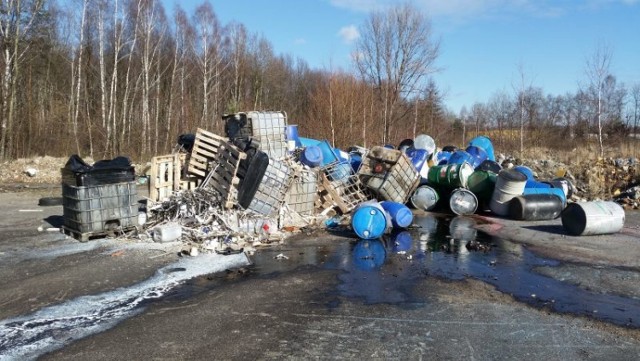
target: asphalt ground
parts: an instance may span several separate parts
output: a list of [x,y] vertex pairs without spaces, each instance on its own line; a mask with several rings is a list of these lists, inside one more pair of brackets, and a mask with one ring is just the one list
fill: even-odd
[[[472,240],[447,236],[452,217],[415,214],[424,227],[412,230],[407,238],[386,237],[380,241],[359,242],[347,231],[297,235],[280,244],[261,249],[252,257],[205,255],[190,257],[180,256],[181,244],[142,243],[124,239],[100,239],[82,243],[50,229],[61,223],[62,206],[37,206],[41,196],[56,196],[57,188],[0,193],[0,359],[9,359],[241,359],[289,359],[580,360],[640,360],[640,297],[638,289],[640,248],[640,213],[627,213],[624,230],[614,235],[571,237],[563,234],[559,221],[519,222],[491,217],[473,216]],[[478,247],[468,246],[475,240]]]

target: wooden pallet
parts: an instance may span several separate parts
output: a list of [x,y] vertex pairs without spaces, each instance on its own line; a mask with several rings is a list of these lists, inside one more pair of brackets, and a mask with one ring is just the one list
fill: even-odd
[[246,154],[230,143],[224,141],[218,146],[216,158],[212,162],[212,167],[209,171],[206,177],[200,186],[211,188],[220,194],[224,208],[232,208],[237,202],[237,186],[240,180],[237,176],[240,161],[246,158]]
[[192,152],[189,160],[188,173],[203,179],[207,177],[210,169],[209,166],[217,157],[221,146],[227,144],[228,139],[217,135],[213,133],[200,128],[198,128],[196,134],[195,140]]
[[68,236],[72,237],[81,242],[86,242],[93,239],[103,238],[110,237],[115,237],[116,235],[123,234],[127,232],[131,231],[136,228],[132,226],[121,229],[112,230],[108,231],[99,231],[87,232],[83,233],[65,226],[62,226],[61,229],[64,234]]
[[181,166],[179,154],[152,157],[151,166],[149,197],[151,200],[156,202],[169,197],[173,192],[177,191],[179,186]]

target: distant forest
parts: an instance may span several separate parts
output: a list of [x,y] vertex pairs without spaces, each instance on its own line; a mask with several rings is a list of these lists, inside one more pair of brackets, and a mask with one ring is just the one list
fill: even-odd
[[407,3],[371,15],[360,29],[361,36],[354,45],[351,69],[311,69],[305,61],[286,54],[275,54],[270,40],[251,32],[241,22],[220,23],[212,5],[206,0],[189,15],[178,6],[168,12],[158,0],[3,0],[0,4],[0,119],[0,160],[44,155],[63,156],[75,153],[98,160],[124,154],[140,161],[154,155],[171,153],[179,134],[194,132],[199,127],[224,135],[221,114],[254,110],[281,110],[287,112],[289,124],[298,124],[300,135],[332,141],[336,146],[394,144],[420,133],[430,134],[440,146],[448,144],[461,145],[476,134],[489,134],[499,149],[518,151],[527,146],[570,147],[595,137],[602,147],[636,132],[640,115],[640,84],[626,84],[609,72],[612,52],[602,44],[585,64],[575,64],[586,69],[584,83],[574,94],[550,95],[528,81],[528,75],[520,69],[520,79],[510,92],[497,92],[488,102],[469,105],[456,114],[446,109],[446,96],[433,80],[440,43],[433,35],[429,18]]

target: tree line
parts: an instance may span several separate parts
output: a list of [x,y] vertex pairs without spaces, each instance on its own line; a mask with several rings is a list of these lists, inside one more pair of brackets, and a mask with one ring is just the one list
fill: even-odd
[[[300,134],[333,142],[336,146],[393,144],[420,133],[430,134],[440,144],[458,144],[474,133],[494,132],[500,147],[517,150],[515,128],[524,145],[544,141],[534,132],[558,126],[578,138],[594,121],[593,92],[587,87],[576,94],[553,97],[532,86],[523,86],[511,94],[498,94],[485,104],[478,103],[456,115],[445,107],[445,96],[432,78],[439,53],[439,40],[433,35],[429,18],[409,4],[401,4],[385,11],[372,12],[360,29],[361,37],[355,42],[352,69],[313,69],[302,59],[294,59],[290,54],[276,54],[269,40],[248,30],[242,22],[221,23],[210,3],[206,0],[189,15],[178,5],[167,11],[159,0],[1,0],[0,5],[0,160],[42,155],[63,156],[75,153],[97,159],[126,155],[139,160],[172,151],[179,134],[194,132],[199,126],[223,135],[222,114],[250,110],[282,110],[287,112],[289,124],[298,124]],[[637,127],[638,98],[633,119],[621,109],[629,110],[629,100],[636,90],[628,91],[606,72],[598,87],[599,100],[598,117],[606,134],[612,129],[628,131],[630,123]]]

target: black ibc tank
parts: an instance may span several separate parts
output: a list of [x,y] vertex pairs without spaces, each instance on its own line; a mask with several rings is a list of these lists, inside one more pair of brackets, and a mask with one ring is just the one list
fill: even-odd
[[537,220],[550,220],[559,217],[563,209],[563,202],[558,196],[551,194],[529,194],[515,197],[509,202],[509,214],[510,218],[518,220],[536,221]]

